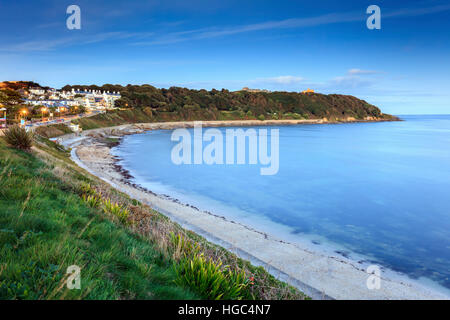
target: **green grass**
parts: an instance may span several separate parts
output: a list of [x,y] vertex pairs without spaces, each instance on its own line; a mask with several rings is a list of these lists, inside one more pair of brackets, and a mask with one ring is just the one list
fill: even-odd
[[[192,299],[201,298],[186,287],[175,284],[176,276],[172,261],[162,254],[152,243],[133,233],[120,224],[112,221],[98,208],[89,206],[71,186],[53,174],[53,168],[39,159],[35,155],[11,149],[0,138],[0,299]],[[77,265],[81,267],[81,290],[69,290],[65,284],[67,277],[66,270],[69,265]]]
[[[0,140],[0,299],[205,299],[212,298],[277,299],[309,299],[304,294],[291,286],[278,280],[261,267],[257,267],[219,246],[211,243],[193,232],[186,230],[160,213],[120,192],[77,166],[71,161],[69,151],[41,136],[36,135],[32,153],[9,148],[1,137]],[[68,290],[65,285],[68,276],[65,271],[72,265],[78,265],[81,269],[81,290]],[[211,272],[206,278],[201,275],[209,268]],[[192,269],[187,267],[192,263],[196,263]],[[205,261],[198,260],[200,255],[204,257]]]

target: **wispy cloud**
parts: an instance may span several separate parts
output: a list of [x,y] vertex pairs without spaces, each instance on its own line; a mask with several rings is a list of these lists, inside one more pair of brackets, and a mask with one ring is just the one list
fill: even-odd
[[356,89],[365,89],[373,87],[379,79],[373,75],[383,74],[384,72],[373,70],[367,70],[356,68],[352,68],[347,71],[345,75],[334,77],[322,83],[316,84],[316,87],[327,92],[333,92],[352,91]]
[[36,28],[41,29],[52,28],[59,27],[64,25],[64,22],[60,21],[56,22],[53,22],[41,24],[37,26],[36,27]]
[[371,79],[367,79],[356,76],[341,76],[333,78],[330,82],[327,83],[325,87],[336,90],[346,90],[367,87],[372,86],[375,82]]
[[49,40],[40,40],[28,41],[10,45],[0,47],[0,52],[21,52],[19,53],[34,51],[47,51],[69,44],[73,39],[68,37],[66,38],[57,39]]
[[[132,43],[135,45],[153,45],[170,44],[188,41],[206,39],[259,31],[281,29],[288,29],[312,27],[316,26],[359,21],[364,21],[368,16],[363,12],[350,12],[348,13],[332,13],[314,17],[285,19],[276,21],[270,21],[253,24],[243,25],[231,27],[213,27],[169,33],[154,39],[147,41],[143,41]],[[439,6],[416,8],[407,8],[389,12],[382,11],[382,18],[407,17],[417,16],[443,12],[450,10],[450,5],[439,5]]]
[[[21,52],[54,50],[60,47],[75,45],[91,44],[111,40],[129,40],[127,44],[144,46],[170,44],[188,41],[207,39],[268,30],[304,28],[332,24],[360,21],[364,21],[367,17],[364,11],[357,12],[337,13],[331,13],[313,17],[284,19],[285,20],[268,21],[245,25],[220,27],[216,26],[158,34],[151,32],[106,32],[93,35],[89,35],[74,37],[66,37],[57,39],[28,41],[7,46],[0,47],[0,51],[5,52]],[[439,5],[439,6],[416,8],[406,8],[393,11],[384,11],[382,8],[382,18],[409,17],[432,14],[443,12],[450,10],[450,5]],[[121,10],[117,12],[112,10],[108,15],[127,14]],[[185,22],[183,21],[176,21],[168,24],[174,27]],[[51,27],[53,24],[37,26],[41,28]]]
[[315,17],[305,18],[296,18],[277,21],[269,21],[260,23],[223,28],[213,27],[169,33],[159,38],[153,40],[142,42],[136,42],[135,45],[144,45],[167,44],[193,40],[205,39],[238,34],[243,33],[276,29],[295,28],[309,27],[328,24],[362,20],[363,18],[361,14],[349,13],[333,13]]
[[299,83],[305,80],[304,79],[303,77],[294,76],[290,75],[284,75],[286,76],[281,76],[265,78],[261,78],[248,81],[251,83],[260,83],[273,84],[290,85]]
[[431,14],[436,13],[444,12],[450,10],[450,4],[445,4],[447,5],[439,5],[430,7],[414,8],[408,8],[400,9],[395,11],[387,12],[383,12],[382,10],[382,18],[401,17],[411,17]]
[[146,38],[151,36],[155,34],[152,32],[107,32],[105,33],[100,33],[89,37],[89,39],[80,39],[80,44],[84,44],[95,43],[101,42],[113,39],[117,40],[132,39],[134,40]]
[[90,35],[76,36],[68,36],[57,39],[45,40],[39,40],[27,41],[7,46],[0,46],[0,52],[18,52],[22,53],[26,52],[47,51],[54,50],[58,48],[72,46],[93,44],[111,40],[118,40],[133,39],[134,41],[143,39],[152,36],[154,32],[139,32],[141,33],[123,32],[120,31],[116,32],[107,32]]
[[379,71],[369,70],[364,70],[356,68],[355,68],[347,71],[348,75],[354,76],[355,75],[368,75],[380,73]]
[[185,23],[187,22],[184,20],[179,20],[177,21],[166,21],[159,23],[159,27],[160,26],[169,28],[176,27]]

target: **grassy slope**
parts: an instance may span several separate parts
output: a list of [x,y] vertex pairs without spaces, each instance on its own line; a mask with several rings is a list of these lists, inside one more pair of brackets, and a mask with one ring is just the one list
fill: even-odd
[[[9,148],[0,137],[0,299],[187,299],[206,298],[203,294],[194,288],[174,284],[177,276],[173,266],[178,264],[185,253],[183,246],[171,243],[171,235],[178,235],[185,239],[185,247],[198,246],[206,258],[221,262],[237,272],[244,271],[248,278],[254,278],[254,282],[243,291],[243,298],[262,299],[303,299],[308,298],[297,290],[277,280],[260,267],[255,267],[219,246],[210,243],[196,234],[185,230],[159,213],[117,191],[73,164],[69,157],[69,153],[54,143],[44,138],[38,138],[37,145],[31,154]],[[91,208],[82,198],[83,188],[88,183],[102,198],[109,199],[129,209],[131,213],[128,222],[124,224],[110,214],[106,214],[100,207]],[[82,290],[68,290],[65,285],[67,267],[74,264],[81,267]]]
[[[123,299],[130,298],[147,299],[151,298],[166,299],[199,298],[188,289],[174,285],[175,273],[171,264],[152,244],[111,221],[97,209],[92,209],[87,206],[71,187],[52,173],[52,168],[32,155],[7,148],[0,138],[0,258],[0,299],[22,298],[33,299],[56,299],[60,298],[73,299]],[[67,267],[74,264],[82,267],[81,274],[82,290],[68,290],[64,284]]]
[[129,110],[124,110],[108,111],[107,113],[72,121],[73,123],[80,124],[83,130],[94,129],[98,128],[115,126],[123,124],[132,123],[137,123],[154,122],[155,120],[151,115],[146,113],[140,109],[131,109]]
[[56,124],[52,125],[46,126],[41,126],[36,128],[36,133],[37,133],[42,136],[47,138],[51,138],[63,135],[72,133],[72,131],[67,125],[63,124]]
[[[74,123],[80,125],[83,130],[95,129],[99,128],[116,126],[124,124],[137,123],[141,123],[162,122],[171,121],[218,120],[256,120],[257,118],[247,116],[236,111],[222,111],[217,115],[211,116],[213,115],[207,113],[203,114],[197,114],[186,117],[182,117],[176,113],[164,112],[160,112],[157,114],[152,114],[144,109],[131,109],[127,110],[119,110],[109,111],[106,113],[90,117],[80,119],[72,121]],[[276,119],[306,119],[294,114],[288,113]],[[393,116],[385,115],[379,120],[391,120],[395,119]],[[57,136],[58,134],[52,135]]]

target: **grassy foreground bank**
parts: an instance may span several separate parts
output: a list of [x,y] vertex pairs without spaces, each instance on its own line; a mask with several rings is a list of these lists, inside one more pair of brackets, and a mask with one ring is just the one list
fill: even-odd
[[[34,149],[29,153],[10,148],[0,139],[0,299],[264,299],[305,299],[304,295],[297,290],[275,279],[262,268],[258,268],[191,232],[185,230],[159,213],[119,192],[73,164],[69,157],[69,153],[57,145],[42,137],[36,137]],[[69,290],[65,284],[69,276],[66,271],[71,264],[81,267],[81,289]]]

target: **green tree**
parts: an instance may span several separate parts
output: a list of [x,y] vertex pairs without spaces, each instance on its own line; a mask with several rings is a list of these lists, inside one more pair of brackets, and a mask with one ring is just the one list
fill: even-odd
[[5,89],[0,91],[0,103],[1,103],[7,106],[17,105],[23,103],[24,101],[22,97],[17,91],[10,89]]

